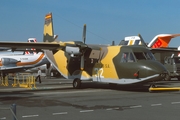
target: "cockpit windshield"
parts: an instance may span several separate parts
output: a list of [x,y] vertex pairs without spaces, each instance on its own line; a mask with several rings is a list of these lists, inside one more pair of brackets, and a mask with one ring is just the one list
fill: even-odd
[[134,53],[130,52],[123,52],[122,56],[121,57],[121,62],[135,62],[137,60],[155,60],[155,59],[154,55],[150,52],[132,52]]
[[148,60],[156,60],[154,56],[151,52],[144,52],[145,55]]
[[134,52],[134,54],[137,60],[146,60],[146,58],[143,52]]
[[134,54],[137,60],[155,60],[155,59],[154,55],[150,52],[134,52]]

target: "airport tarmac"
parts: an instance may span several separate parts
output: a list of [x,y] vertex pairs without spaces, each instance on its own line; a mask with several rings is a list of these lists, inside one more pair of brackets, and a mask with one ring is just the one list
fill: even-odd
[[[60,79],[56,79],[52,78],[50,79],[43,79],[41,85],[38,81],[36,85],[37,89],[33,89],[23,88],[8,86],[9,87],[0,86],[0,120],[9,120],[13,119],[12,115],[10,110],[4,108],[10,108],[11,104],[16,104],[16,112],[18,120],[62,120],[93,120],[107,120],[111,119],[116,120],[137,120],[135,119],[142,120],[158,120],[162,119],[167,120],[175,120],[179,119],[180,103],[180,91],[171,91],[161,92],[149,93],[147,88],[127,89],[126,90],[119,88],[122,86],[117,86],[114,88],[109,88],[108,84],[104,84],[84,83],[81,89],[72,89],[72,80]],[[166,86],[180,86],[180,81],[173,81],[171,83],[166,81]]]

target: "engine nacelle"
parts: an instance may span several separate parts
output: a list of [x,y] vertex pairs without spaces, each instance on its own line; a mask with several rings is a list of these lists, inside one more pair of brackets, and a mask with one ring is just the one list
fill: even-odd
[[1,58],[2,65],[17,64],[15,63],[19,62],[15,59],[11,58]]
[[74,47],[66,46],[65,51],[66,52],[71,55],[72,58],[74,55],[80,55],[81,54],[80,49],[79,47]]

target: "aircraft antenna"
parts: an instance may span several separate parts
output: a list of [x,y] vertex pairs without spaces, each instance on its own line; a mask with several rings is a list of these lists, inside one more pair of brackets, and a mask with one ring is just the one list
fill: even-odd
[[144,40],[140,34],[138,34],[139,37],[141,41],[141,43],[143,46],[148,47]]

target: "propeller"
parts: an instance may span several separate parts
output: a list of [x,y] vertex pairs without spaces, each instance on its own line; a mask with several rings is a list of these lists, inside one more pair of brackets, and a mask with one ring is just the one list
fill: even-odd
[[[86,37],[86,24],[84,24],[83,31],[82,40],[85,45]],[[84,70],[84,50],[82,51],[81,60],[80,69],[83,70]]]
[[85,44],[86,38],[86,24],[84,24],[83,30],[83,34],[82,39],[84,44]]

